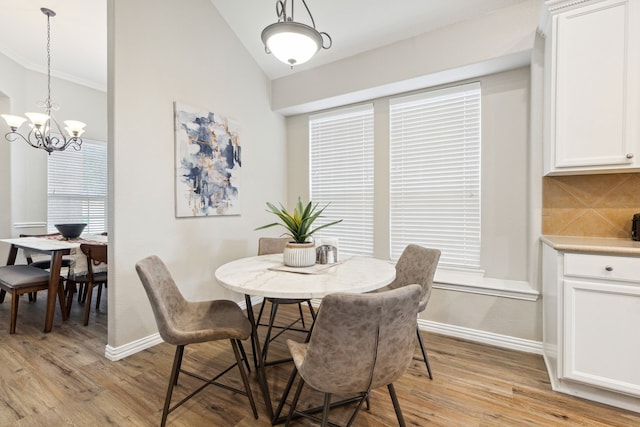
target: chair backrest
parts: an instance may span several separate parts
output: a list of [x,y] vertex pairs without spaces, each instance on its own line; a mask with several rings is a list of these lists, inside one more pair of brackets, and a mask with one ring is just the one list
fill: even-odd
[[413,244],[409,244],[405,248],[396,264],[396,278],[388,287],[394,289],[412,284],[417,284],[421,286],[422,290],[419,308],[420,312],[424,310],[430,297],[434,276],[441,253],[438,249],[425,248],[421,246]]
[[143,259],[136,264],[136,270],[146,292],[150,302],[160,334],[164,341],[176,345],[184,344],[179,333],[179,325],[176,324],[177,313],[184,312],[188,304],[181,293],[166,266],[160,258],[154,255]]
[[94,276],[93,268],[94,266],[98,266],[102,263],[107,263],[107,255],[108,249],[107,245],[103,244],[86,244],[84,243],[80,245],[80,249],[86,257],[87,269],[87,275],[92,282]]
[[258,244],[258,255],[263,255],[283,253],[285,247],[287,243],[291,241],[290,237],[277,238],[267,237],[260,237]]
[[383,292],[364,294],[332,294],[323,298],[303,362],[299,368],[299,373],[311,387],[324,392],[342,394],[357,393],[391,383],[404,374],[410,363],[414,352],[418,309],[418,301],[421,290],[417,284]]

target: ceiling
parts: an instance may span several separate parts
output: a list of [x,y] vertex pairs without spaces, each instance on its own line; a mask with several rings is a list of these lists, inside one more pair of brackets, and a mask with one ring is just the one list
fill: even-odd
[[[263,28],[277,21],[275,0],[211,0],[257,63],[271,79],[312,68],[421,34],[431,30],[528,0],[394,0],[307,0],[318,30],[329,34],[334,42],[329,50],[322,50],[307,63],[291,68],[265,53],[260,37]],[[106,0],[0,0],[0,51],[29,69],[46,72],[46,16],[39,10],[43,6],[55,11],[57,15],[51,19],[51,61],[52,75],[64,78],[102,90],[106,90],[107,59]],[[295,2],[295,21],[310,23],[301,1]]]

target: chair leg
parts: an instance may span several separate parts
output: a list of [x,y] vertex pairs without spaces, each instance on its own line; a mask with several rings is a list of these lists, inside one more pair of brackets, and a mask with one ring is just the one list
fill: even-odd
[[248,378],[243,366],[242,360],[238,346],[239,342],[238,340],[230,339],[236,360],[238,368],[240,372],[243,384],[252,409],[253,414],[255,419],[258,419],[258,415],[255,403],[251,389],[249,383]]
[[65,298],[64,280],[60,278],[60,281],[58,285],[58,296],[61,314],[63,321],[69,320],[68,319],[68,313],[66,305]]
[[6,291],[4,290],[0,290],[0,303],[3,303],[6,295]]
[[[303,378],[300,376],[299,383],[293,398],[287,418],[286,422],[285,427],[288,427],[294,413],[303,387],[305,382]],[[295,367],[291,377],[294,378],[297,371]],[[286,395],[283,395],[282,400],[286,399]],[[288,390],[287,393],[288,395]]]
[[263,298],[263,299],[259,313],[257,318],[256,325],[259,325],[266,303],[266,298]]
[[270,341],[270,338],[273,326],[276,316],[278,308],[279,303],[272,302],[272,307],[267,332],[264,343],[262,353],[263,359],[266,363]]
[[96,299],[96,310],[98,310],[100,305],[102,290],[103,286],[101,282],[99,285],[98,283],[98,287]]
[[250,373],[251,371],[247,356],[242,343],[239,339],[237,342],[241,355],[246,367],[247,371]]
[[322,422],[321,427],[326,427],[328,424],[329,411],[330,407],[331,395],[330,393],[325,393],[324,400],[324,405],[323,409]]
[[84,321],[83,323],[85,327],[86,326],[88,325],[90,310],[91,309],[92,291],[95,285],[92,283],[86,283],[85,286],[87,288],[87,292],[85,304]]
[[298,305],[299,314],[303,330],[305,327],[306,329],[304,317],[302,309],[302,304],[300,303],[296,304]]
[[402,413],[393,384],[391,383],[387,385],[389,392],[399,424],[400,427],[406,427],[406,424],[404,419]]
[[67,280],[66,289],[67,296],[66,299],[66,306],[67,318],[70,314],[70,313],[73,301],[73,295],[77,288],[76,283],[77,282],[73,281]]
[[174,386],[177,382],[177,378],[179,373],[183,355],[184,349],[184,345],[180,345],[176,347],[176,350],[172,370],[165,399],[162,416],[161,423],[161,427],[165,427],[170,405],[172,393]]
[[12,293],[12,300],[10,324],[10,334],[15,334],[16,324],[17,320],[17,316],[19,301],[19,295],[14,290]]
[[419,328],[417,328],[417,335],[420,346],[422,352],[423,358],[425,362],[428,373],[430,379],[433,379],[431,370],[427,354],[421,334]]
[[312,305],[311,300],[307,300],[307,302],[312,318],[313,322],[315,322],[316,317],[316,313]]

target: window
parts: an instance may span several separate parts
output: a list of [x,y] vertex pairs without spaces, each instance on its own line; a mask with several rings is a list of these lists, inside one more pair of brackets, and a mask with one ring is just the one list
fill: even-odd
[[329,205],[314,225],[320,225],[338,219],[344,219],[341,223],[332,226],[317,233],[316,237],[333,236],[339,237],[339,250],[342,255],[373,255],[373,146],[373,105],[368,105],[338,110],[323,114],[311,116],[309,122],[310,158],[310,199],[321,206]]
[[70,150],[52,153],[48,158],[48,199],[47,226],[48,232],[56,232],[54,225],[60,223],[88,223],[85,232],[92,233],[99,233],[107,230],[107,148],[106,143],[84,139],[81,151]]
[[390,103],[390,224],[391,258],[397,259],[407,244],[412,243],[441,249],[440,266],[468,269],[480,269],[480,205],[481,91],[479,82],[393,99]]

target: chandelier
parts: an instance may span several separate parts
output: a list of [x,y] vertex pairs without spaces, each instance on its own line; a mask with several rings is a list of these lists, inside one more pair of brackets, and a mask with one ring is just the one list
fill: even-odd
[[[291,0],[290,14],[287,14],[287,0],[278,0],[276,3],[276,9],[278,21],[266,27],[262,32],[261,38],[265,46],[265,50],[268,54],[272,53],[276,58],[292,67],[299,64],[306,62],[314,56],[321,48],[328,49],[332,46],[332,39],[326,32],[318,32],[315,27],[315,22],[305,0],[301,0],[311,20],[312,26],[294,21],[294,0]],[[329,44],[325,47],[323,36],[326,36]]]
[[51,37],[50,18],[57,14],[48,8],[41,8],[42,13],[47,15],[47,97],[45,101],[37,105],[45,110],[47,114],[31,112],[25,114],[30,121],[29,130],[26,136],[18,132],[19,129],[27,119],[21,116],[7,115],[1,115],[5,120],[11,131],[4,136],[8,141],[12,142],[18,139],[22,139],[32,147],[43,149],[50,154],[54,151],[62,151],[70,147],[80,151],[82,141],[81,136],[84,131],[85,123],[73,120],[64,121],[65,127],[68,137],[64,135],[60,126],[50,112],[60,109],[51,99],[51,68],[50,41]]

